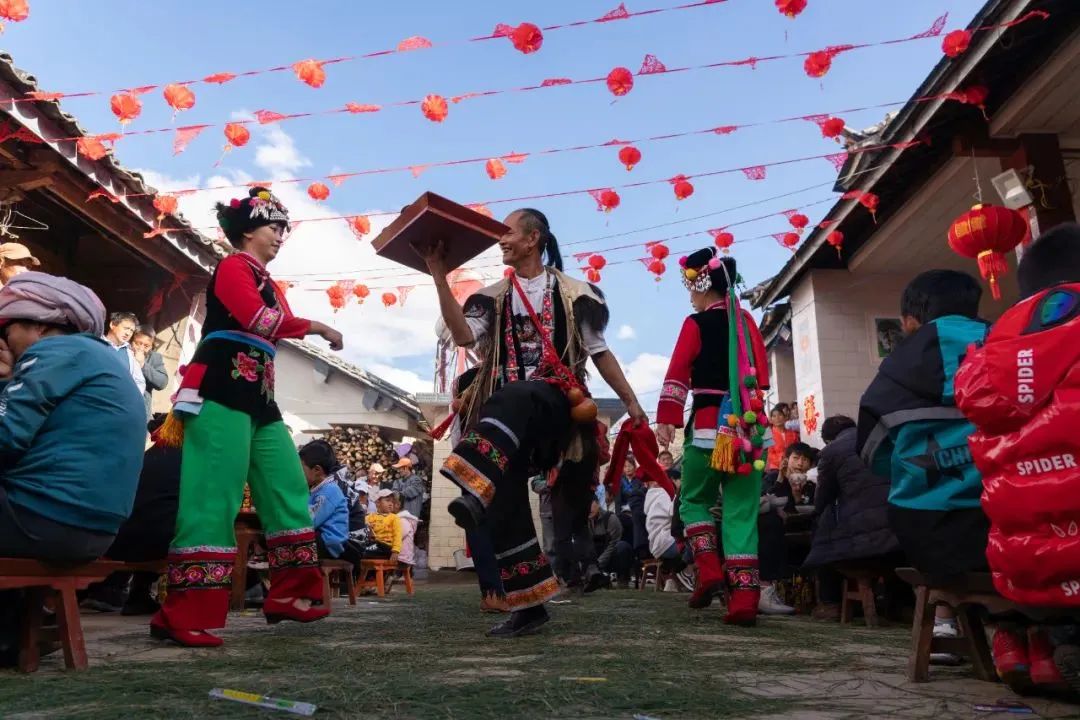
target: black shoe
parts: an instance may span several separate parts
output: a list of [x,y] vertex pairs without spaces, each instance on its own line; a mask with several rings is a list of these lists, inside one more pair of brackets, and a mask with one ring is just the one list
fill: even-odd
[[540,605],[535,607],[513,612],[508,620],[495,626],[487,633],[487,637],[498,638],[512,638],[539,633],[540,628],[551,619],[544,606]]
[[148,596],[142,597],[129,597],[121,609],[121,616],[135,616],[152,615],[157,612],[160,608],[159,604],[154,600]]
[[589,594],[603,588],[610,587],[611,582],[609,577],[605,574],[597,571],[587,577],[583,590],[584,594]]
[[467,531],[475,530],[483,521],[486,512],[481,502],[475,497],[471,495],[464,495],[450,502],[448,506],[448,511],[454,518],[457,525]]

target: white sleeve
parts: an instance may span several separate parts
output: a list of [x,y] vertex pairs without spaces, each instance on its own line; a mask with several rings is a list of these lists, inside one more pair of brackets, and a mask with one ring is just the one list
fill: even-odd
[[[466,315],[466,322],[473,335],[475,344],[480,344],[486,339],[490,332],[490,327],[489,316],[485,314],[476,316]],[[440,317],[437,321],[435,328],[436,335],[442,340],[448,341],[452,341],[452,336],[444,320]]]
[[593,329],[589,323],[582,321],[580,325],[580,330],[584,348],[590,357],[597,355],[608,350],[605,340],[601,331]]

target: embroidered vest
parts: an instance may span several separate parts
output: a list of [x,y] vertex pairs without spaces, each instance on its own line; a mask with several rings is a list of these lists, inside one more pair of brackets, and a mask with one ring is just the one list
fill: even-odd
[[[727,309],[715,308],[691,315],[691,319],[698,325],[701,341],[701,350],[691,366],[691,390],[702,390],[729,391],[729,321]],[[692,411],[705,407],[719,407],[723,399],[723,395],[694,393]]]

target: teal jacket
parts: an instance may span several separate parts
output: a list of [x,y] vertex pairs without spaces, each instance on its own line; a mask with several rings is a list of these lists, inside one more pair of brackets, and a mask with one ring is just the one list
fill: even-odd
[[26,351],[15,366],[11,380],[0,382],[0,485],[12,504],[60,523],[101,532],[116,532],[131,511],[142,465],[146,434],[146,413],[143,399],[128,371],[116,361],[116,352],[104,341],[88,334],[45,337]]

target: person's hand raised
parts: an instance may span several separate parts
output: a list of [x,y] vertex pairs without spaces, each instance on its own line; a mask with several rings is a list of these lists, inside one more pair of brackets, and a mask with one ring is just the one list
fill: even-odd
[[15,362],[13,354],[4,340],[0,339],[0,380],[4,380],[8,379],[12,376]]

